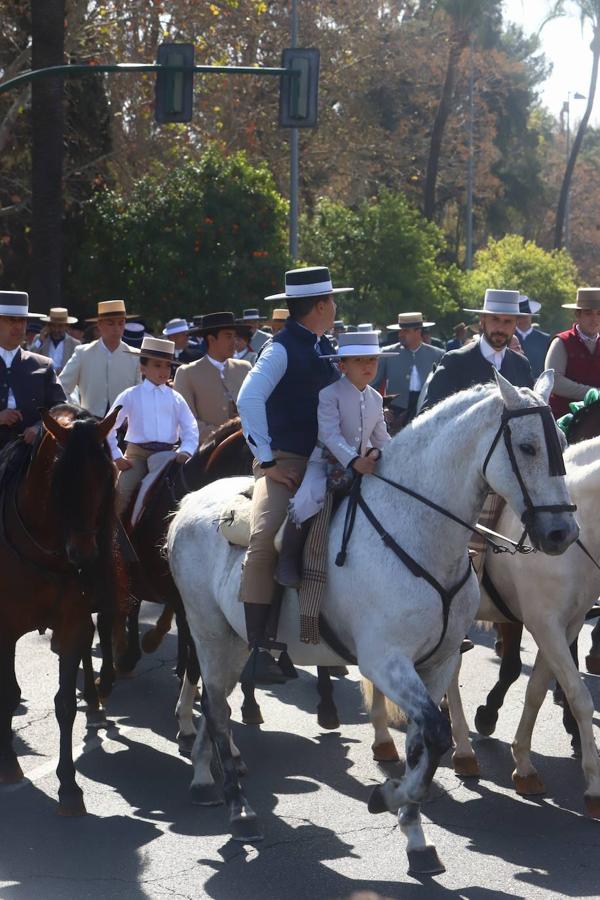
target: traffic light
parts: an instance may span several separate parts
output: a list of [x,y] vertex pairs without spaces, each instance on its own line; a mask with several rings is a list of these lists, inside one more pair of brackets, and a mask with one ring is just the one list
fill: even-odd
[[157,49],[157,64],[168,66],[182,66],[189,67],[189,71],[157,72],[155,91],[155,119],[159,124],[172,123],[182,123],[191,121],[193,110],[194,44],[163,43]]
[[317,123],[318,109],[318,88],[320,53],[318,49],[288,48],[283,51],[282,58],[282,67],[291,73],[297,73],[292,75],[284,74],[280,76],[279,126],[289,128],[298,128],[315,127]]

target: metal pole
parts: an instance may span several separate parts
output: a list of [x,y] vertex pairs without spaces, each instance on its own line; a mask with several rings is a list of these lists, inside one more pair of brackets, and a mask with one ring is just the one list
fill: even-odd
[[[564,244],[564,248],[568,250],[570,241],[570,224],[569,220],[570,210],[570,185],[566,195],[565,206]],[[566,143],[566,164],[568,165],[570,153],[570,100],[571,92],[568,92],[568,98],[566,106],[567,120]]]
[[[298,194],[299,172],[299,132],[298,128],[292,128],[290,138],[290,212],[289,235],[289,249],[292,261],[298,260]],[[297,0],[291,0],[291,48],[298,47],[298,19]]]
[[474,177],[474,66],[473,45],[471,41],[470,54],[469,95],[468,141],[467,199],[466,243],[465,264],[465,268],[468,270],[472,269],[473,255],[473,199]]

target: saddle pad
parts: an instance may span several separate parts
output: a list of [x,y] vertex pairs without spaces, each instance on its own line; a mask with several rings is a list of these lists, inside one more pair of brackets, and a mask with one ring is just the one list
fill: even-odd
[[131,517],[131,527],[135,526],[140,517],[145,505],[145,500],[150,489],[167,465],[174,459],[176,455],[174,451],[160,451],[149,456],[147,461],[148,469],[148,474],[144,477],[140,483],[133,510]]
[[[218,530],[225,539],[231,544],[247,548],[250,540],[250,519],[254,484],[251,484],[246,491],[236,495],[222,508],[218,523]],[[275,548],[279,552],[281,546],[283,530],[285,526],[285,520],[274,539]]]

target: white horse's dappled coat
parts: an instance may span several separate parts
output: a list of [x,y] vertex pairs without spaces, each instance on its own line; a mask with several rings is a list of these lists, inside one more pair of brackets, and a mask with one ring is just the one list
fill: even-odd
[[[444,644],[416,672],[413,663],[436,647],[442,628],[441,596],[422,578],[415,577],[384,544],[359,509],[344,567],[334,566],[343,531],[344,503],[331,524],[327,588],[321,609],[347,648],[356,656],[361,672],[407,713],[410,723],[407,735],[408,772],[402,782],[387,783],[385,805],[401,810],[400,823],[408,838],[409,853],[425,846],[418,810],[441,754],[449,744],[448,729],[437,707],[456,667],[459,645],[477,610],[480,592],[473,573],[453,600]],[[519,516],[524,512],[524,498],[501,440],[487,465],[487,484],[482,475],[484,461],[500,424],[502,411],[545,404],[552,386],[552,373],[546,373],[538,383],[540,394],[515,388],[499,376],[497,385],[479,387],[447,399],[396,436],[386,448],[379,473],[414,489],[469,522],[476,522],[489,486],[504,497]],[[217,482],[185,498],[170,527],[167,542],[171,570],[182,598],[196,646],[211,716],[211,728],[222,756],[228,752],[229,715],[225,699],[233,688],[247,656],[243,608],[238,599],[242,550],[228,545],[215,528],[224,501],[247,485],[247,479],[238,478]],[[362,492],[367,503],[400,546],[449,590],[460,581],[466,572],[468,531],[379,480],[365,477]],[[541,417],[535,415],[511,420],[512,437],[519,468],[535,505],[558,505],[570,502],[563,477],[550,477]],[[279,638],[288,642],[293,661],[301,665],[328,665],[339,661],[324,644],[316,647],[299,643],[295,592],[290,592],[285,599]],[[569,512],[536,513],[536,539],[552,552],[562,552],[577,535],[575,520]],[[204,724],[192,752],[195,768],[192,790],[199,802],[214,802],[214,784],[210,769],[211,750]],[[229,809],[234,827],[254,817],[238,785]],[[230,773],[225,765],[226,793]]]

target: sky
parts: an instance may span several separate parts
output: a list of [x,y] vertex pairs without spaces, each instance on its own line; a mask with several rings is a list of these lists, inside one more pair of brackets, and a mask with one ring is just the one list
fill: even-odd
[[[553,66],[552,73],[543,86],[541,96],[543,102],[555,116],[559,116],[563,103],[571,91],[571,98],[576,92],[587,96],[592,54],[589,48],[591,37],[591,28],[582,34],[581,26],[576,11],[567,18],[562,18],[549,23],[544,28],[541,33],[542,48],[547,59]],[[552,4],[549,0],[504,0],[504,18],[520,24],[526,33],[536,32]],[[571,101],[571,124],[576,123],[584,112],[585,101]],[[597,96],[591,122],[594,126],[600,126],[600,101]]]

